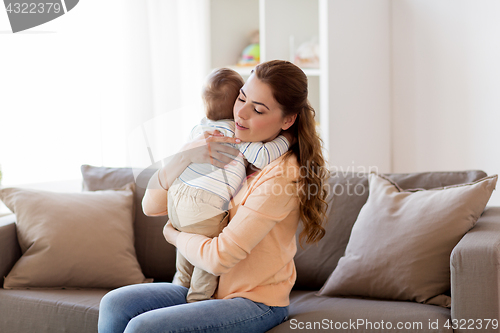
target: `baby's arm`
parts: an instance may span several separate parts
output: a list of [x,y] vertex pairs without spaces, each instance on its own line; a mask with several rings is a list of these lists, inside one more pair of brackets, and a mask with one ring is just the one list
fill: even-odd
[[190,141],[197,137],[198,136],[204,133],[205,130],[206,132],[206,128],[203,125],[199,124],[195,126],[194,126],[189,135],[188,140]]
[[262,169],[268,164],[275,160],[285,153],[289,148],[290,144],[286,137],[280,134],[278,137],[271,141],[266,143],[258,142],[250,142],[242,145],[240,150],[243,154],[249,163],[253,164],[256,168]]
[[212,131],[216,130],[223,134],[224,136],[229,137],[234,137],[234,131],[232,131],[230,127],[223,123],[221,123],[221,124],[209,126],[201,124],[195,126],[192,130],[190,134],[188,140],[192,140],[202,134],[206,131]]

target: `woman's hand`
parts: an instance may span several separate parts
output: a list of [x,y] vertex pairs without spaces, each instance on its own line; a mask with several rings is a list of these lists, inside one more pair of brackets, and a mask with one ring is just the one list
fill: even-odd
[[223,153],[227,153],[234,156],[241,154],[238,150],[222,143],[241,143],[240,139],[222,136],[221,133],[216,130],[214,131],[207,131],[185,145],[182,150],[183,157],[187,159],[191,163],[209,163],[223,169],[225,165],[235,160],[223,154]]
[[176,246],[176,242],[177,238],[180,233],[180,232],[173,227],[170,221],[168,221],[164,227],[163,230],[163,234],[168,243],[172,244],[172,245]]

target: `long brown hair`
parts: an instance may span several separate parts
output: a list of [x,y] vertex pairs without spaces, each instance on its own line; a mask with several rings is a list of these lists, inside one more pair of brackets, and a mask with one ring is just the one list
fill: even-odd
[[[297,182],[299,186],[300,214],[304,227],[299,236],[299,243],[306,237],[306,243],[313,243],[318,241],[325,235],[325,230],[322,225],[324,221],[328,204],[325,200],[327,193],[325,186],[328,173],[322,153],[322,142],[316,131],[314,118],[315,112],[309,103],[308,98],[307,77],[302,70],[291,62],[279,60],[273,60],[258,65],[254,71],[257,78],[270,86],[275,99],[282,107],[284,116],[297,115],[294,124],[288,129],[297,139],[285,155],[285,161],[294,153],[300,166],[299,178]],[[315,189],[315,194],[311,195],[311,189]]]

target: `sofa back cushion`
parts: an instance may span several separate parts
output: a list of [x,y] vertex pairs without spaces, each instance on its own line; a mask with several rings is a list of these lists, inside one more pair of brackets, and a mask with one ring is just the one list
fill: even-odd
[[[297,274],[297,279],[294,289],[300,289],[319,290],[336,267],[338,261],[344,253],[349,239],[352,227],[362,207],[366,203],[368,196],[368,173],[346,172],[335,172],[331,171],[327,186],[329,193],[327,200],[329,204],[325,227],[327,235],[317,244],[299,246],[295,259]],[[168,216],[156,217],[149,217],[144,215],[142,209],[137,209],[134,224],[136,255],[146,278],[152,278],[156,281],[171,281],[175,272],[175,247],[167,243],[163,237],[162,230]],[[143,170],[128,168],[113,168],[82,165],[81,169],[83,177],[83,189],[91,191],[119,188],[135,179],[136,183],[135,200],[136,207],[142,207],[142,201],[148,181],[157,168],[150,168]],[[383,174],[396,182],[403,190],[419,188],[428,189],[464,183],[472,182],[487,176],[483,171],[471,170],[472,171]],[[299,225],[297,236],[303,229]]]
[[[303,243],[303,248],[299,245],[295,260],[297,272],[297,280],[294,288],[316,290],[320,289],[337,265],[338,261],[344,254],[351,232],[352,227],[361,209],[367,200],[369,191],[368,180],[368,173],[346,172],[331,172],[327,184],[328,194],[327,201],[329,205],[327,213],[327,219],[325,227],[326,233],[323,239],[316,244],[307,245]],[[399,185],[403,190],[420,188],[427,189],[472,182],[488,176],[482,171],[473,170],[469,171],[383,174]],[[296,236],[303,230],[300,225]]]
[[82,165],[81,170],[83,178],[83,189],[89,191],[93,191],[119,188],[128,183],[136,181],[136,190],[134,196],[135,205],[138,209],[135,210],[134,232],[135,240],[136,255],[144,275],[148,278],[152,278],[156,281],[171,281],[175,272],[175,247],[166,242],[162,233],[163,227],[168,219],[168,216],[154,217],[145,216],[142,210],[142,200],[149,180],[156,170],[148,168],[143,170],[128,168],[120,168],[98,167],[87,165]]

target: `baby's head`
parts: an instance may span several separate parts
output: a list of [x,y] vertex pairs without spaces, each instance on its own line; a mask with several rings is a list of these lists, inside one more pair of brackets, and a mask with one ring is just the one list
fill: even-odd
[[203,89],[202,96],[206,111],[206,117],[211,120],[233,119],[233,107],[240,90],[244,84],[244,82],[240,74],[233,70],[226,68],[214,69],[211,74],[208,76],[207,81]]

